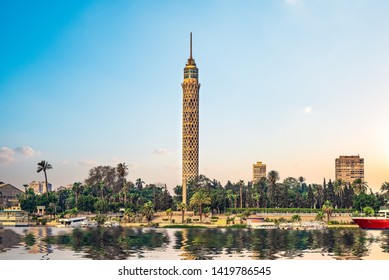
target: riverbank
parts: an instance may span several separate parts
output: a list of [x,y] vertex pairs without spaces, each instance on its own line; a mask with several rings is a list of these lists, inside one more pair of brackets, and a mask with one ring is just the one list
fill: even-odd
[[[186,211],[183,218],[181,212],[175,211],[168,217],[165,212],[157,212],[149,222],[144,221],[128,222],[125,217],[119,217],[116,215],[111,216],[107,215],[104,219],[109,221],[113,220],[119,222],[121,227],[140,228],[148,227],[171,228],[232,228],[247,228],[247,218],[240,215],[227,215],[223,214],[215,215],[205,215],[201,218],[192,211]],[[254,216],[268,223],[272,223],[276,226],[280,224],[291,223],[294,216],[298,216],[300,220],[293,222],[298,224],[311,223],[318,223],[315,220],[316,215],[313,213],[261,213]],[[346,214],[335,214],[330,217],[330,223],[325,225],[325,227],[332,228],[359,228],[353,222],[350,214]],[[42,226],[55,227],[60,224],[57,219],[51,221],[48,217],[46,218],[29,223],[31,227],[38,226]],[[98,217],[93,215],[88,215],[88,219],[94,219]],[[299,229],[299,226],[295,226],[291,229]],[[45,220],[44,224],[41,220]]]

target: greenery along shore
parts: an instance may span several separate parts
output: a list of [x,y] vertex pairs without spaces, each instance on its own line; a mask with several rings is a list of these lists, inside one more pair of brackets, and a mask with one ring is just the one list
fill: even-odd
[[[178,185],[174,189],[174,195],[170,194],[165,184],[146,184],[140,177],[133,182],[127,179],[128,169],[125,163],[120,163],[116,167],[108,166],[98,166],[89,170],[89,175],[83,183],[75,182],[72,188],[61,187],[56,190],[39,195],[25,185],[25,192],[19,197],[21,208],[30,213],[34,213],[37,206],[46,206],[46,215],[76,215],[80,212],[102,214],[111,212],[115,213],[124,208],[127,216],[135,220],[151,220],[155,212],[166,211],[167,215],[173,211],[194,211],[199,217],[201,223],[204,213],[216,214],[248,211],[260,208],[264,212],[281,208],[287,208],[292,212],[293,208],[298,209],[304,208],[310,211],[324,212],[365,210],[366,214],[371,215],[388,202],[389,194],[389,182],[384,182],[381,187],[381,193],[373,193],[365,181],[358,179],[351,184],[347,184],[341,180],[333,182],[324,180],[322,184],[306,184],[304,177],[295,178],[287,177],[283,182],[279,182],[280,178],[278,171],[270,171],[267,176],[254,183],[241,181],[233,183],[229,181],[224,187],[218,180],[211,180],[202,174],[188,185],[188,197],[189,205],[182,205],[182,187]],[[52,167],[47,161],[40,161],[37,172],[43,171],[47,183],[47,173]]]

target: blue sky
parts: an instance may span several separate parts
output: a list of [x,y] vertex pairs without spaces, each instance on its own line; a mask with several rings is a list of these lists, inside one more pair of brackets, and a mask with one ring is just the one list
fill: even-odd
[[36,174],[36,163],[44,158],[55,167],[49,174],[49,180],[57,187],[85,179],[91,167],[126,162],[130,168],[129,179],[141,178],[148,183],[164,182],[171,189],[181,181],[181,109],[183,69],[189,54],[189,32],[193,32],[193,54],[200,72],[200,172],[223,182],[251,179],[251,165],[257,161],[264,161],[270,170],[278,170],[282,178],[304,176],[309,183],[321,183],[324,177],[334,179],[334,160],[340,155],[360,155],[365,158],[365,179],[375,190],[388,179],[389,154],[388,141],[389,67],[388,2],[359,0],[337,1],[274,0],[270,1],[148,1],[3,1],[0,5],[0,98],[2,106],[0,141],[0,180],[19,187],[34,180],[43,180],[43,174]]

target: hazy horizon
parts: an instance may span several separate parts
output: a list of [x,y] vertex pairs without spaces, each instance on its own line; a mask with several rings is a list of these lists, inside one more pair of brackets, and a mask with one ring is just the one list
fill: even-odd
[[31,2],[23,1],[0,4],[0,58],[0,95],[2,106],[0,142],[0,180],[20,188],[27,183],[44,180],[43,174],[36,172],[38,161],[46,160],[54,166],[47,175],[54,188],[87,179],[90,168],[100,165],[116,166],[121,161],[129,166],[129,180],[140,178],[147,183],[165,183],[170,191],[181,182],[181,133],[183,69],[189,55],[189,33],[193,31],[193,56],[199,69],[200,93],[200,173],[222,182],[252,179],[252,164],[260,160],[267,165],[267,171],[277,170],[282,178],[304,176],[307,183],[318,183],[335,178],[335,159],[341,155],[359,155],[365,159],[365,179],[374,191],[378,191],[383,182],[388,181],[389,151],[389,134],[386,122],[389,118],[388,104],[389,74],[388,2],[359,0],[335,1],[276,0],[270,1],[199,1],[193,2],[171,1],[102,1]]

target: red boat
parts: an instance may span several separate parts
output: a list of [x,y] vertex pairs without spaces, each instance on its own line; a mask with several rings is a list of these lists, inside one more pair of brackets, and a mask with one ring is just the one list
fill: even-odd
[[365,229],[389,229],[389,207],[381,207],[379,212],[378,212],[380,216],[376,217],[360,217],[352,218],[352,219],[360,228]]

